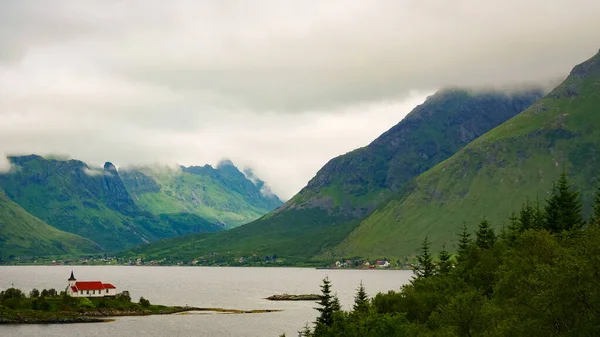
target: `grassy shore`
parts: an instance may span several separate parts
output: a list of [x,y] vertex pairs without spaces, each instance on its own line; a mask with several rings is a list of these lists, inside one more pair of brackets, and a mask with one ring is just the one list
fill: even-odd
[[150,304],[150,302],[142,297],[138,302],[132,302],[128,292],[123,292],[114,297],[90,298],[79,298],[71,297],[63,293],[59,294],[53,289],[40,291],[34,290],[27,296],[18,289],[12,288],[0,292],[0,324],[55,324],[104,322],[111,321],[111,317],[128,316],[162,315],[189,312],[210,312],[228,314],[262,313],[275,312],[280,310],[245,310],[218,308],[207,308],[184,306],[169,306]]

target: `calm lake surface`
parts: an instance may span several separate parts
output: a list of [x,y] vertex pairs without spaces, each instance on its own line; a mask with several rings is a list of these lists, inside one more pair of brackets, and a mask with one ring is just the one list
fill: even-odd
[[114,284],[118,291],[128,290],[135,302],[142,296],[157,304],[242,309],[282,309],[282,312],[255,314],[184,314],[136,317],[118,317],[114,322],[85,324],[51,325],[22,325],[0,326],[0,336],[169,336],[278,336],[283,333],[294,337],[306,324],[314,321],[317,314],[314,302],[274,302],[263,299],[273,294],[288,293],[292,294],[319,293],[319,287],[324,277],[329,276],[333,286],[333,291],[337,293],[344,309],[351,308],[356,288],[362,280],[369,295],[398,289],[412,278],[412,271],[378,270],[320,270],[304,268],[169,267],[105,266],[0,266],[0,289],[5,289],[13,285],[27,292],[33,289],[54,288],[61,292],[66,286],[71,269],[79,281],[96,280]]

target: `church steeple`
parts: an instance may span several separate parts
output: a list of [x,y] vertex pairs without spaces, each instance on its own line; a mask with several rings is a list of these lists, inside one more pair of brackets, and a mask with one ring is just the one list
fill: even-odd
[[76,279],[75,279],[73,271],[71,271],[71,274],[69,280],[68,278],[69,284],[70,286],[74,286]]

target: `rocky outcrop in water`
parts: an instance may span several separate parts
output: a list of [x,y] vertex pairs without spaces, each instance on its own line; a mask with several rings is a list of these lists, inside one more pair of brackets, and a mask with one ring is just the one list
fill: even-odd
[[315,301],[320,300],[320,296],[316,294],[302,294],[298,295],[290,294],[281,294],[277,295],[273,295],[266,298],[267,299],[273,301]]

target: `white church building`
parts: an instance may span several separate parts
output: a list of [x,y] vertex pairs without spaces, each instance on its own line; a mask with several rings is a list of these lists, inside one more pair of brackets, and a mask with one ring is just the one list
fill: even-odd
[[109,283],[103,283],[99,281],[77,281],[74,276],[73,270],[69,279],[68,280],[68,285],[66,291],[67,295],[74,297],[99,297],[114,296],[117,294],[115,286]]

